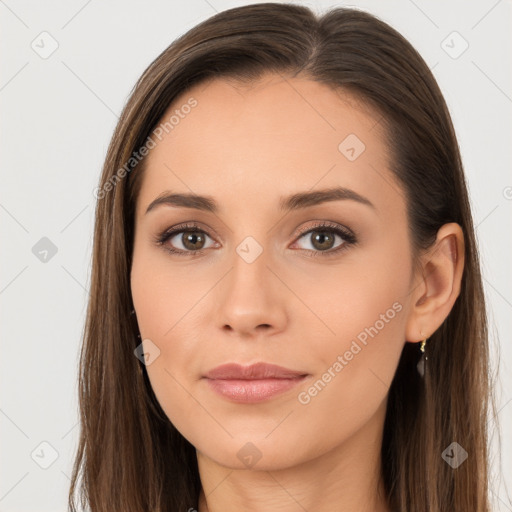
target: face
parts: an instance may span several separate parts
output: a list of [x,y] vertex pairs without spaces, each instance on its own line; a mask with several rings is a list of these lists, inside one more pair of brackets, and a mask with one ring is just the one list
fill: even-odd
[[[171,129],[163,130],[149,154],[137,203],[133,263],[131,273],[132,296],[145,351],[149,354],[146,367],[155,395],[171,422],[205,456],[227,467],[244,468],[255,459],[260,469],[278,469],[306,462],[345,445],[359,433],[382,428],[388,391],[404,344],[412,276],[412,261],[403,191],[394,179],[378,115],[352,96],[309,80],[268,75],[252,87],[238,88],[222,79],[198,85],[177,99],[162,120],[180,111]],[[269,363],[289,370],[257,367],[252,372],[244,368],[254,363]],[[214,374],[215,367],[233,362],[243,367]],[[171,194],[192,194],[208,200],[173,198]]]

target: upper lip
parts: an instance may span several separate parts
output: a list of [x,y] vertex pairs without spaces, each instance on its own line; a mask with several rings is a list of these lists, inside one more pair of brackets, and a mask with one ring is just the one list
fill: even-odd
[[299,371],[295,371],[287,368],[276,365],[263,362],[259,362],[248,366],[244,366],[236,363],[229,363],[221,365],[207,372],[204,377],[211,379],[222,379],[227,380],[231,379],[248,380],[279,378],[281,379],[294,378],[307,375],[307,373]]

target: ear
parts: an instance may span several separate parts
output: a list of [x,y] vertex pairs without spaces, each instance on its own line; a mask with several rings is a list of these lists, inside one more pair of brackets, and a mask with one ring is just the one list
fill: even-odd
[[421,257],[421,262],[413,283],[411,307],[406,329],[406,340],[412,342],[419,342],[428,337],[439,328],[450,312],[460,292],[464,263],[464,237],[460,225],[456,223],[449,223],[442,226],[438,231],[436,241]]

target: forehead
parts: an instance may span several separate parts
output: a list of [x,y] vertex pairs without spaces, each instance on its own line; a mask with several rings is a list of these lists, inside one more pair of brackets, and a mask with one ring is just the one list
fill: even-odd
[[379,120],[381,116],[351,94],[311,80],[285,77],[270,74],[253,84],[242,86],[232,81],[216,79],[195,86],[179,96],[168,109],[160,123],[160,138],[153,137],[156,144],[147,157],[139,202],[146,206],[159,194],[165,190],[211,195],[219,198],[220,202],[240,201],[243,196],[246,205],[259,206],[261,197],[277,198],[294,192],[340,185],[364,191],[366,195],[378,195],[383,180],[393,179],[389,171],[388,152]]

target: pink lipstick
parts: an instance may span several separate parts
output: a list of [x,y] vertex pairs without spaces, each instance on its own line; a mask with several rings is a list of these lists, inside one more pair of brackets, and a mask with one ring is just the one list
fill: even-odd
[[243,366],[235,363],[230,363],[219,366],[208,372],[204,376],[210,388],[222,396],[239,403],[253,403],[267,400],[292,388],[304,381],[308,374],[304,372],[296,371],[268,363],[261,362],[247,366]]

